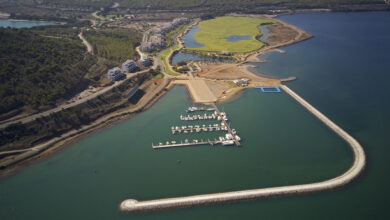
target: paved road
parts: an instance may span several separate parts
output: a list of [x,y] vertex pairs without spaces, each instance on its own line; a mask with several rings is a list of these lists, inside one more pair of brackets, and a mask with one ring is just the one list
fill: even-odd
[[128,199],[123,201],[120,205],[120,210],[126,212],[143,212],[155,210],[190,207],[198,205],[203,205],[220,203],[244,200],[265,198],[288,195],[293,195],[311,193],[330,190],[346,185],[356,178],[363,170],[365,166],[366,160],[364,151],[362,147],[354,138],[316,109],[297,94],[286,86],[282,84],[281,88],[311,113],[347,142],[353,151],[354,159],[352,166],[344,173],[334,178],[320,182],[306,184],[286,186],[255,189],[237,191],[181,197],[144,201],[138,201],[134,199]]
[[19,123],[23,123],[21,124],[27,123],[33,121],[38,118],[49,115],[56,112],[73,107],[86,102],[90,100],[94,99],[100,95],[104,94],[110,91],[114,88],[120,85],[134,77],[138,75],[146,72],[150,70],[148,69],[143,71],[142,71],[132,74],[127,74],[127,78],[124,80],[116,82],[112,85],[104,88],[91,95],[81,99],[75,101],[71,103],[62,105],[52,109],[39,113],[32,115],[19,119],[6,122],[0,124],[0,129],[4,128],[12,124]]

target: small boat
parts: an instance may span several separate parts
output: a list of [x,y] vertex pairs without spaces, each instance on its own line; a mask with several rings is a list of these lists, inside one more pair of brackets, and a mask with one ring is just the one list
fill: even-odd
[[225,146],[234,145],[234,141],[232,140],[225,140],[227,141],[223,141],[222,144],[223,145]]
[[228,132],[225,136],[226,139],[229,140],[233,140],[233,136],[229,133]]

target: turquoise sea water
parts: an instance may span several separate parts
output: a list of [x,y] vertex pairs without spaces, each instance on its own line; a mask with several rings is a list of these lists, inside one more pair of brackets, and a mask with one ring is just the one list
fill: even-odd
[[36,26],[53,25],[56,23],[50,22],[32,21],[25,21],[7,20],[0,20],[0,27],[5,27],[22,28],[28,28]]
[[160,150],[153,150],[150,144],[161,141],[200,138],[212,138],[221,134],[176,136],[170,133],[170,126],[185,124],[178,118],[191,103],[184,87],[175,87],[149,110],[130,119],[86,137],[54,155],[32,165],[9,177],[0,180],[0,219],[238,219],[385,219],[389,217],[387,196],[389,192],[387,186],[390,179],[388,156],[390,152],[390,117],[389,90],[387,86],[390,72],[389,52],[390,46],[389,13],[383,12],[365,13],[336,13],[302,14],[281,17],[281,19],[298,26],[314,35],[312,39],[285,48],[286,54],[273,53],[266,56],[269,63],[259,64],[259,71],[275,76],[297,76],[298,80],[288,84],[294,90],[359,140],[364,147],[368,157],[368,167],[362,176],[351,185],[334,191],[315,194],[168,211],[130,215],[121,214],[118,210],[118,205],[123,199],[132,198],[143,200],[186,195],[321,181],[338,175],[347,170],[352,161],[352,155],[348,146],[339,138],[285,93],[275,94],[265,94],[253,88],[244,92],[240,99],[219,105],[229,116],[232,127],[237,129],[243,139],[242,147],[203,146]]

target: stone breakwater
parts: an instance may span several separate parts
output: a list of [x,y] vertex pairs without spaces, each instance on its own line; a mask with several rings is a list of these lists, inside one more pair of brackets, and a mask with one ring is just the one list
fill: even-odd
[[281,196],[293,195],[311,193],[329,190],[343,186],[354,180],[363,170],[365,166],[366,160],[364,151],[361,145],[351,136],[341,128],[324,115],[285,85],[281,85],[282,89],[310,112],[325,124],[338,135],[348,143],[352,150],[354,157],[353,165],[344,173],[334,178],[320,182],[306,184],[285,186],[246,190],[209,194],[181,197],[161,199],[145,201],[139,201],[132,199],[124,200],[120,205],[120,210],[124,212],[143,212],[157,210],[188,207],[202,205],[221,203],[237,201],[243,200],[258,199]]

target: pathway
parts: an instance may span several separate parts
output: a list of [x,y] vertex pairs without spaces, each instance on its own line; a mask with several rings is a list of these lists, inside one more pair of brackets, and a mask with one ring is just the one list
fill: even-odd
[[88,53],[91,53],[92,55],[94,54],[92,45],[84,38],[83,33],[82,31],[81,31],[78,36],[82,41],[82,42],[87,48]]

